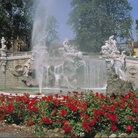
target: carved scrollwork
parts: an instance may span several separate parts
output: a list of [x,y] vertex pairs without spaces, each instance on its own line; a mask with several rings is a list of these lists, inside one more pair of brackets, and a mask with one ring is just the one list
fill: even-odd
[[22,66],[18,64],[16,65],[15,65],[13,69],[10,69],[10,70],[14,76],[18,76],[18,77],[23,75],[23,66]]
[[138,68],[135,66],[129,66],[128,68],[127,66],[127,71],[128,75],[132,76],[130,77],[135,77],[138,73]]
[[23,72],[23,68],[22,65],[16,65],[14,68],[16,72]]

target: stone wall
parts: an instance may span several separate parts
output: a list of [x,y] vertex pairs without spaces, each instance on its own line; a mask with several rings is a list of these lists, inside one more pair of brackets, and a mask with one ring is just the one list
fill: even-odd
[[23,67],[25,62],[30,58],[30,55],[27,55],[27,53],[25,53],[21,56],[10,55],[9,57],[0,57],[0,90],[14,88],[20,87],[24,87],[25,85],[22,81],[22,76],[19,75],[19,72],[23,71]]
[[[7,54],[7,57],[0,57],[0,90],[15,88],[18,88],[27,87],[23,81],[22,82],[24,76],[22,75],[23,71],[23,67],[27,60],[31,58],[31,53],[27,52],[22,52],[24,53],[12,53]],[[134,82],[135,85],[134,88],[138,88],[138,58],[130,57],[126,57],[126,69],[125,73],[127,78],[127,80]],[[50,63],[54,63],[51,58]],[[57,61],[63,62],[58,59]],[[59,62],[56,62],[56,64],[59,64]]]
[[135,84],[134,88],[138,88],[138,58],[131,57],[127,57],[126,60],[126,73],[125,71],[127,79],[127,80],[131,81]]

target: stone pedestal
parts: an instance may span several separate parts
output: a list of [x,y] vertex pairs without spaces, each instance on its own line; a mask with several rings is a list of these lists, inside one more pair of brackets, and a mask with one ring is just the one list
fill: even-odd
[[6,57],[6,54],[7,50],[5,49],[0,49],[0,56],[2,57]]
[[106,90],[108,95],[109,94],[111,96],[121,96],[119,95],[123,96],[127,94],[128,92],[132,92],[134,90],[133,87],[133,83],[128,81],[122,80],[121,80],[117,74],[113,73],[108,77],[107,85]]

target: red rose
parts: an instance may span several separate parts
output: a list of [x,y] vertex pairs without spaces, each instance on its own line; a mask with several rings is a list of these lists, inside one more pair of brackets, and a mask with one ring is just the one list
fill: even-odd
[[111,128],[114,132],[115,131],[117,130],[117,126],[116,125],[112,125]]
[[136,116],[135,121],[138,122],[138,117],[137,118]]
[[110,118],[112,122],[117,122],[117,115],[115,114],[110,117],[112,118]]
[[89,126],[88,122],[84,121],[82,124],[82,128],[85,130],[90,131],[92,130],[92,127]]
[[63,121],[62,119],[62,122],[63,124],[68,122],[68,121],[64,119]]
[[67,111],[63,109],[62,109],[59,114],[62,118],[63,117],[67,115]]
[[72,129],[72,126],[68,125],[70,124],[65,123],[62,127],[62,129],[66,132],[70,133]]
[[14,111],[14,105],[11,103],[9,103],[5,108],[5,113],[12,114]]
[[59,104],[60,102],[60,100],[55,99],[54,98],[53,103],[55,106]]
[[132,116],[128,116],[128,118],[130,121],[133,117]]
[[94,126],[96,123],[96,119],[92,119],[92,122],[91,120],[89,124],[91,127]]
[[73,111],[77,111],[78,109],[76,105],[71,103],[67,103],[66,106],[69,107],[70,110]]
[[133,126],[129,125],[126,125],[126,130],[130,132],[133,130]]
[[100,93],[99,96],[100,96],[100,100],[104,100],[105,98],[104,94],[102,93]]
[[34,105],[31,103],[30,103],[26,106],[27,108],[30,112],[38,112],[38,108]]
[[45,117],[40,119],[41,122],[48,125],[52,124],[52,120],[47,116]]
[[107,112],[106,114],[105,112],[105,117],[108,118],[112,117],[111,116],[111,114]]

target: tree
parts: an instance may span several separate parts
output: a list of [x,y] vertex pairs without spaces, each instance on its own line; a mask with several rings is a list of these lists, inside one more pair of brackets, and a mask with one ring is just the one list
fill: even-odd
[[[136,20],[136,33],[137,33],[137,37],[138,37],[138,20]],[[138,38],[137,39],[138,39]]]
[[56,28],[58,27],[58,23],[55,17],[53,16],[49,16],[48,21],[47,30],[45,31],[49,32],[48,37],[46,40],[46,43],[49,48],[50,46],[54,41],[54,40],[58,40],[59,39],[58,35],[58,31],[57,33]]
[[0,18],[0,24],[1,30],[0,34],[1,38],[3,36],[7,38],[8,39],[14,39],[12,40],[18,39],[22,39],[27,43],[29,43],[30,42],[32,26],[33,16],[34,11],[33,0],[0,0],[0,7],[1,11]]
[[89,51],[96,52],[100,51],[100,48],[104,41],[108,39],[109,36],[117,32],[117,37],[121,40],[126,40],[130,38],[131,34],[132,18],[131,20],[130,12],[132,8],[131,7],[127,0],[73,0],[71,1],[72,11],[70,12],[70,16],[67,23],[68,24],[72,25],[73,28],[76,35],[76,39],[75,37],[76,42],[79,46],[80,50],[85,51]]
[[[7,10],[6,10],[8,6],[5,4],[4,4],[2,0],[0,0],[0,27],[1,29],[0,34],[1,38],[3,36],[9,36],[9,35],[12,30],[12,24],[9,17],[11,16],[10,13],[8,14]],[[11,6],[10,8],[10,4],[8,9],[10,10]]]
[[[20,37],[24,36],[24,34],[28,34],[28,30],[31,29],[33,13],[33,9],[32,2],[34,1],[30,0],[31,1],[23,0],[2,0],[0,1],[1,9],[1,10],[3,14],[4,15],[0,16],[2,18],[3,16],[5,20],[6,31],[11,33],[8,34],[10,35],[6,35],[4,30],[2,33],[5,34],[8,38],[12,36],[15,37],[13,38]],[[5,23],[4,22],[2,19],[0,23],[1,24]]]
[[40,45],[38,44],[41,43],[41,45],[44,45],[48,47],[49,48],[53,42],[54,40],[58,39],[58,34],[56,30],[57,26],[58,28],[58,23],[55,17],[50,15],[49,8],[49,4],[45,3],[43,2],[45,1],[37,0],[34,3],[35,7],[34,20],[33,24],[32,37],[32,46]]
[[[7,39],[14,39],[12,40],[18,39],[16,40],[20,39],[24,40],[26,43],[26,44],[30,46],[32,33],[33,26],[34,16],[36,5],[34,4],[34,0],[0,0],[0,26],[1,30],[0,33],[0,37],[4,36]],[[50,43],[55,39],[53,38],[57,38],[57,31],[56,33],[57,22],[55,18],[56,17],[50,16],[48,20],[48,23],[49,33],[50,31],[47,42],[50,46]]]
[[136,20],[136,30],[138,30],[138,20]]

